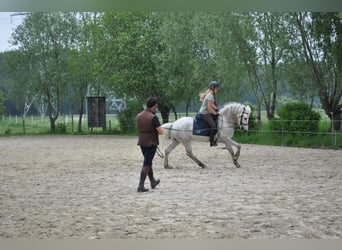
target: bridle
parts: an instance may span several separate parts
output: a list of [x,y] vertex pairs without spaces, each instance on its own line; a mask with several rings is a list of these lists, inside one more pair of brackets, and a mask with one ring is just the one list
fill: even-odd
[[244,119],[243,119],[245,114],[249,115],[248,114],[246,111],[246,107],[244,107],[242,112],[239,118],[240,118],[240,125],[239,123],[240,127],[243,126],[248,126],[248,123],[244,123]]

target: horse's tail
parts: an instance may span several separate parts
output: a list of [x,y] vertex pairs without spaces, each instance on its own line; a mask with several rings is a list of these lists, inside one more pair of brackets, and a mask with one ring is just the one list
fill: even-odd
[[163,134],[166,140],[167,139],[171,139],[171,134],[170,134],[171,132],[173,123],[166,123],[161,126],[163,130]]
[[164,158],[163,154],[160,151],[160,147],[162,150],[166,150],[165,149],[169,143],[169,141],[167,141],[171,139],[171,132],[173,123],[166,123],[161,126],[161,127],[163,131],[163,134],[164,135],[160,136],[160,142],[159,146],[157,150],[159,151],[158,155],[162,158]]

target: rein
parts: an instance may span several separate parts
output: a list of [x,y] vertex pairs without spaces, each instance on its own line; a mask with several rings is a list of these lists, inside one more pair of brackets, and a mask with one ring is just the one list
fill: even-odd
[[157,147],[157,151],[156,151],[158,156],[163,159],[164,157],[164,155],[161,151],[158,145]]

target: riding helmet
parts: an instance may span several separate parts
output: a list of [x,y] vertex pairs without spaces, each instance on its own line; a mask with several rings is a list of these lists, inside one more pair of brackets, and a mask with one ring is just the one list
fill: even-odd
[[219,84],[215,81],[211,81],[209,84],[209,88],[219,88]]

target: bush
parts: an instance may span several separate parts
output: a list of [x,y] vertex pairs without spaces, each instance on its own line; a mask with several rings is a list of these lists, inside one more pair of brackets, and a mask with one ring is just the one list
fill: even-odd
[[66,133],[66,124],[64,123],[57,123],[56,129],[55,133]]
[[317,132],[319,128],[319,122],[321,117],[320,113],[315,111],[311,110],[309,105],[305,103],[294,102],[292,103],[288,103],[283,106],[277,110],[277,114],[280,118],[275,118],[270,121],[270,129],[273,130],[279,131],[302,132]]
[[11,130],[8,126],[5,131],[6,136],[7,135],[11,134]]
[[140,102],[134,101],[129,101],[128,103],[127,101],[127,105],[126,109],[118,113],[117,118],[118,116],[119,125],[122,132],[127,132],[131,131],[136,128],[136,123],[135,119],[137,114],[142,111],[142,107]]

